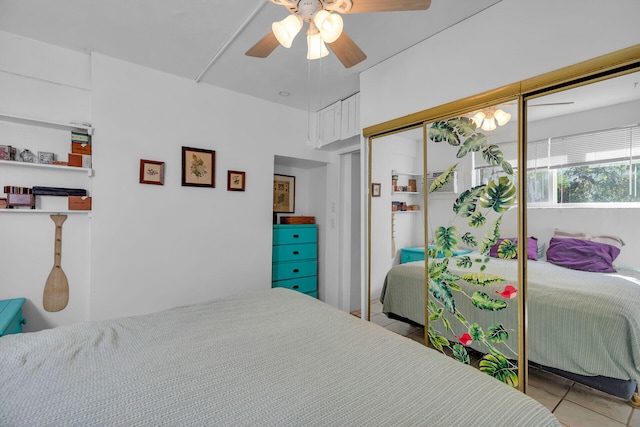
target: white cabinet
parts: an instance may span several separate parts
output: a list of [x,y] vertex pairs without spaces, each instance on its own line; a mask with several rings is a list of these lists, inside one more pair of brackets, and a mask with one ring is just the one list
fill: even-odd
[[[59,160],[66,160],[68,155],[71,151],[71,132],[75,131],[92,135],[93,127],[83,124],[69,124],[0,113],[0,145],[10,145],[21,151],[27,148],[34,153],[43,152],[54,153]],[[18,160],[0,160],[0,197],[5,197],[2,193],[3,186],[12,186],[31,187],[35,186],[73,188],[83,188],[91,195],[91,178],[93,174],[93,169],[89,167],[79,167],[22,162]],[[0,209],[0,213],[87,213],[87,210],[69,210],[67,198],[56,196],[36,196],[36,209],[17,208],[13,209]]]
[[338,101],[324,108],[317,113],[318,130],[318,139],[317,146],[318,148],[337,141],[347,139],[360,134],[361,130],[359,126],[359,101],[360,95],[357,93],[344,100]]
[[359,127],[359,113],[360,115],[359,106],[360,94],[356,92],[356,94],[342,101],[341,106],[342,110],[341,119],[341,139],[345,139],[359,135],[361,131]]

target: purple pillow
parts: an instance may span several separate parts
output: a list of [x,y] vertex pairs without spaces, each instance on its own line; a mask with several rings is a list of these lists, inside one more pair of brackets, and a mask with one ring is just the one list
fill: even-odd
[[566,267],[572,269],[591,272],[617,272],[613,267],[613,262],[620,253],[620,249],[614,246],[598,242],[584,240],[571,238],[552,238],[547,249],[547,261],[557,265]]
[[[537,238],[533,237],[529,237],[527,240],[527,258],[533,260],[538,260],[537,251]],[[501,258],[498,254],[498,249],[500,245],[504,240],[508,240],[512,242],[517,246],[517,238],[502,238],[497,241],[497,243],[491,247],[489,255],[492,257]],[[512,258],[508,259],[517,259],[517,254]]]

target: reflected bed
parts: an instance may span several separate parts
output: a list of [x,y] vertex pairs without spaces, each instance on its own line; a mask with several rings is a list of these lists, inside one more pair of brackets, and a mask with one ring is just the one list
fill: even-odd
[[[618,273],[598,273],[572,270],[540,260],[528,262],[528,360],[539,366],[552,368],[552,372],[573,374],[572,379],[614,395],[628,399],[633,396],[640,376],[640,274],[634,270],[618,269]],[[420,325],[424,325],[424,260],[394,266],[387,275],[380,299],[383,304],[383,312],[390,317],[409,320]],[[517,261],[495,258],[489,262],[486,272],[504,277],[508,281],[484,286],[482,291],[495,297],[505,288],[505,283],[517,284]],[[515,332],[517,325],[517,304],[511,304],[501,311],[476,311],[478,317],[468,321],[484,325],[499,322]],[[469,269],[460,269],[452,257],[448,270],[457,275],[479,271],[477,263]],[[456,297],[456,304],[464,312],[474,311],[468,298]],[[445,310],[456,335],[461,336],[465,331],[456,319]],[[460,280],[456,281],[468,295],[478,290],[478,286]],[[486,353],[486,348],[476,348],[475,341],[469,345],[476,350]],[[446,337],[457,342],[456,338],[450,334]]]

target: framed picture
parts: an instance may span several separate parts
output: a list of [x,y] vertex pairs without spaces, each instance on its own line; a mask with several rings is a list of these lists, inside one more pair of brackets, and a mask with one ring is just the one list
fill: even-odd
[[273,213],[294,213],[295,209],[295,176],[279,175],[274,175],[273,209]]
[[38,163],[43,164],[52,164],[55,159],[55,157],[54,153],[50,152],[48,152],[38,151]]
[[188,147],[182,147],[182,186],[215,187],[215,151]]
[[164,185],[164,169],[165,163],[163,162],[150,160],[140,159],[140,178],[139,182],[145,184]]
[[381,184],[379,183],[372,183],[372,187],[371,194],[372,192],[372,197],[380,197],[381,193]]
[[238,171],[234,171],[228,170],[228,182],[227,191],[245,191],[245,172]]

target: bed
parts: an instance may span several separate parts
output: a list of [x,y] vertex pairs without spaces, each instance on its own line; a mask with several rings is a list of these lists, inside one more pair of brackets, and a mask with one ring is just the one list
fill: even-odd
[[[528,262],[528,349],[529,361],[538,366],[614,395],[627,399],[636,399],[635,390],[640,377],[640,273],[633,269],[620,268],[614,273],[599,273],[574,270],[539,260]],[[394,266],[387,274],[380,299],[383,304],[383,312],[390,317],[404,319],[424,326],[424,260]],[[491,259],[485,272],[504,277],[508,281],[485,285],[482,292],[494,297],[506,289],[505,283],[515,283],[517,279],[517,260]],[[512,330],[517,329],[517,304],[509,304],[505,309],[496,311],[476,311],[478,317],[468,321],[485,325],[500,322]],[[455,342],[465,332],[459,322],[445,311],[451,322],[453,334],[444,334]],[[450,273],[459,274],[480,271],[477,263],[469,269],[459,268],[454,256],[448,264]],[[473,312],[468,298],[456,298],[456,303],[462,312]],[[470,294],[476,290],[475,286],[460,279],[459,284],[466,293]],[[469,346],[483,353],[488,352],[474,341]],[[472,259],[481,256],[476,252],[469,255]]]
[[0,426],[109,426],[214,425],[218,426],[289,425],[430,425],[469,426],[482,419],[499,426],[560,426],[554,416],[538,402],[488,376],[413,341],[341,311],[308,296],[283,288],[277,288],[232,296],[217,300],[140,316],[84,323],[0,338]]

